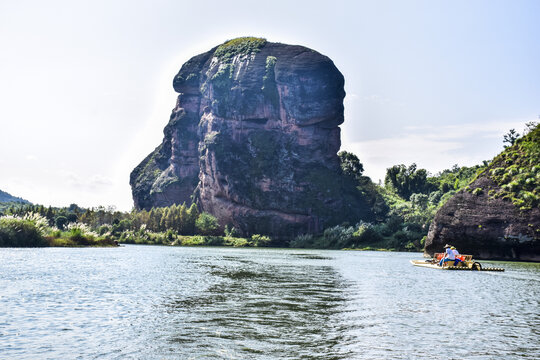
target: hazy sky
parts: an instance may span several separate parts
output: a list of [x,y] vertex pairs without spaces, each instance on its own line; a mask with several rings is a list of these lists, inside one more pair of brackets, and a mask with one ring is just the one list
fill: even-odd
[[115,205],[123,211],[133,206],[129,184],[129,172],[160,143],[176,98],[172,85],[173,76],[189,58],[229,39],[241,36],[260,36],[274,42],[305,45],[330,57],[346,78],[345,122],[342,126],[342,148],[356,153],[364,164],[365,171],[373,180],[384,179],[385,169],[395,164],[414,162],[433,173],[454,165],[474,165],[497,154],[503,148],[502,137],[511,127],[521,131],[527,121],[535,121],[540,113],[540,1],[449,1],[240,1],[140,1],[90,0],[46,1],[0,0],[0,189],[40,204],[62,206],[76,203],[82,206]]

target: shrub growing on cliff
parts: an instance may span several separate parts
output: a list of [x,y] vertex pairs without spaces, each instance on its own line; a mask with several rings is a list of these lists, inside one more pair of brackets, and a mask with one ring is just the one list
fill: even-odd
[[508,147],[494,159],[486,176],[490,177],[498,186],[498,188],[491,189],[488,193],[490,197],[507,199],[522,210],[529,210],[540,205],[540,180],[538,163],[540,156],[540,126],[537,124],[531,124],[529,129],[522,138],[516,139],[512,142],[512,146]]
[[265,74],[263,77],[263,85],[261,89],[263,93],[270,101],[276,108],[279,107],[279,94],[277,89],[277,85],[275,81],[275,72],[274,70],[277,58],[273,56],[267,56],[266,63]]
[[214,56],[218,57],[222,62],[228,62],[232,60],[236,55],[248,55],[253,54],[259,52],[261,48],[265,45],[267,41],[263,38],[249,37],[241,37],[235,39],[229,40],[224,43],[218,47],[214,53]]

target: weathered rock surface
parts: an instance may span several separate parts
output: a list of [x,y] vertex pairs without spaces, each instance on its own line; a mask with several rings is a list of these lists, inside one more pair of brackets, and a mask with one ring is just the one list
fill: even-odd
[[445,204],[437,213],[430,227],[425,246],[425,252],[429,255],[441,251],[446,243],[456,246],[462,253],[472,254],[479,259],[506,259],[532,261],[540,261],[540,211],[538,205],[540,194],[540,163],[539,159],[540,137],[540,128],[536,128],[530,134],[513,146],[497,156],[483,173],[465,189],[460,191]]
[[240,38],[225,43],[205,53],[194,57],[184,64],[174,79],[173,86],[180,96],[164,131],[164,141],[132,172],[130,181],[136,208],[147,208],[196,201],[201,209],[215,215],[223,225],[229,224],[238,228],[245,233],[262,233],[291,236],[295,234],[320,231],[324,227],[345,221],[370,220],[373,214],[349,178],[342,175],[337,154],[340,147],[340,125],[343,121],[344,78],[329,58],[305,47],[266,42],[263,38]]

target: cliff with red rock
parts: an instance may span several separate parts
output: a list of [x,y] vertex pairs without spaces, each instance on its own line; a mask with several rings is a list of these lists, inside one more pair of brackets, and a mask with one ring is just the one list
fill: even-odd
[[273,43],[257,38],[239,38],[227,42],[205,53],[195,56],[183,65],[173,81],[174,90],[179,93],[176,106],[165,129],[163,142],[132,171],[130,182],[136,207],[141,209],[195,201],[202,210],[215,215],[222,225],[234,226],[246,234],[261,233],[283,236],[317,232],[326,227],[346,221],[371,220],[373,215],[367,201],[357,190],[353,181],[342,174],[337,153],[340,147],[340,126],[343,122],[344,77],[329,58],[305,47]]

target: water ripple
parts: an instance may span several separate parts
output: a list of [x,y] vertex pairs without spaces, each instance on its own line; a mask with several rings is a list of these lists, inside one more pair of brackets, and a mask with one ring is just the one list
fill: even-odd
[[540,266],[536,264],[504,263],[492,264],[508,269],[505,273],[446,272],[412,267],[408,262],[420,254],[355,252],[128,246],[120,249],[0,249],[0,359],[283,359],[428,359],[444,357],[449,347],[455,350],[448,358],[486,359],[501,358],[540,359]]

